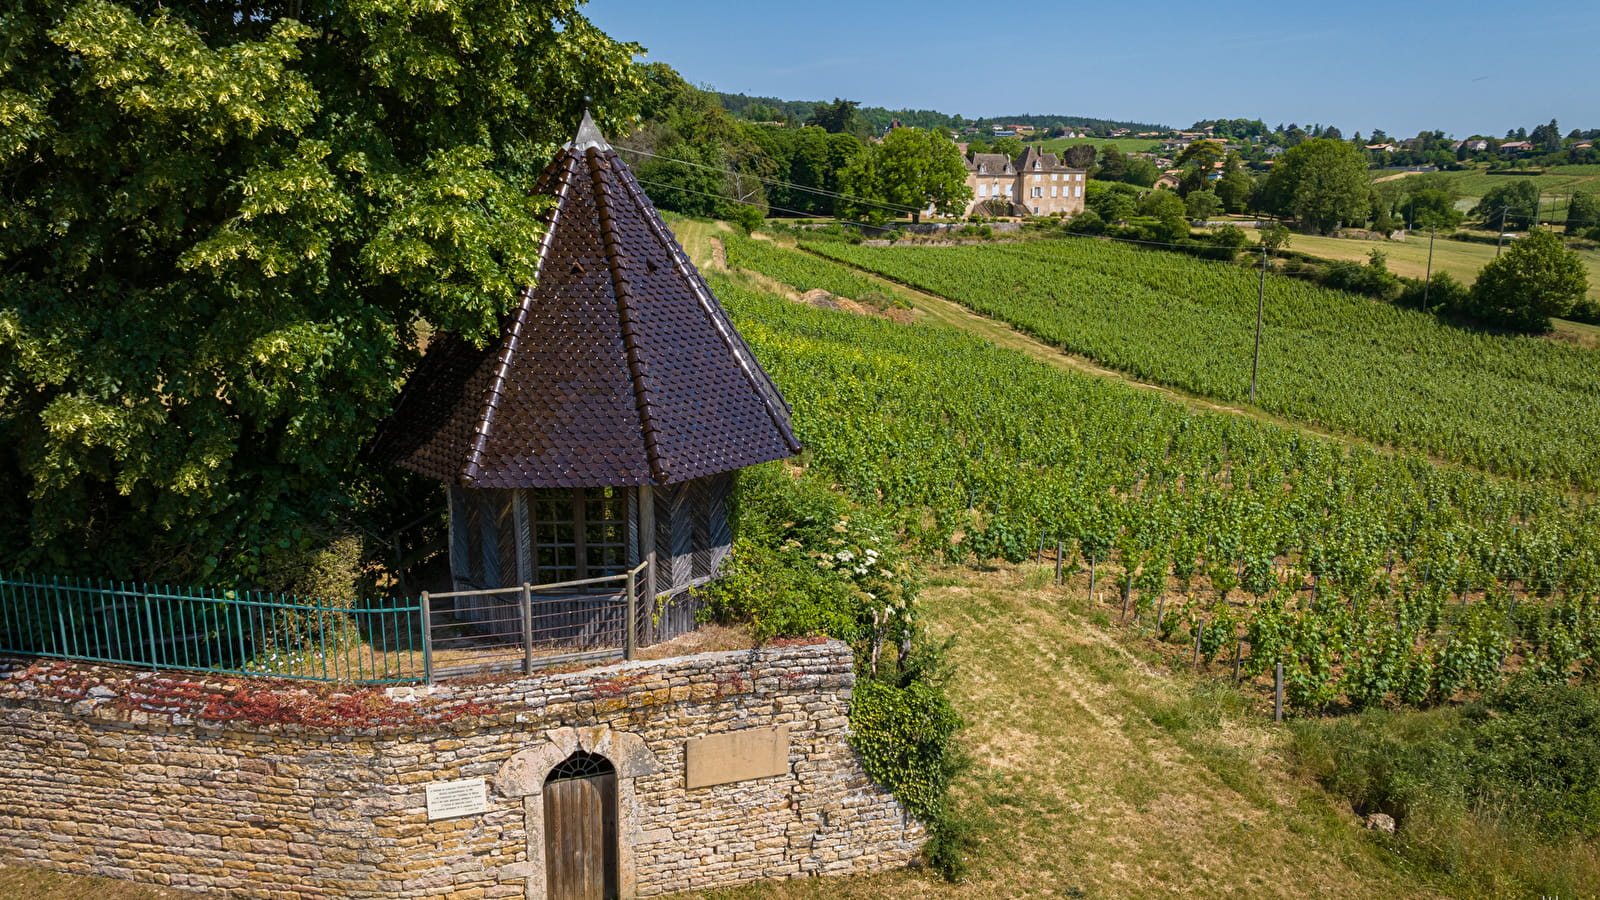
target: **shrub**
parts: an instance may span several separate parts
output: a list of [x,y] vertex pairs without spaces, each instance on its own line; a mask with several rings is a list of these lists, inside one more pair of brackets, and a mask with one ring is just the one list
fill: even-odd
[[1587,291],[1587,272],[1578,253],[1566,248],[1552,231],[1536,227],[1525,237],[1515,242],[1499,257],[1489,262],[1480,273],[1471,290],[1470,313],[1488,323],[1520,331],[1542,332],[1551,330],[1551,318],[1568,316],[1584,302]]
[[1469,294],[1469,289],[1447,273],[1442,272],[1433,275],[1430,282],[1423,279],[1404,279],[1404,286],[1395,304],[1407,308],[1424,309],[1424,297],[1427,311],[1459,312],[1465,309]]
[[1307,720],[1292,725],[1297,757],[1326,788],[1349,801],[1359,813],[1383,811],[1398,819],[1395,847],[1418,863],[1469,883],[1511,880],[1505,894],[1574,896],[1573,884],[1594,883],[1596,862],[1581,843],[1600,834],[1600,688],[1523,683],[1512,685],[1469,705],[1421,712],[1374,711],[1332,721]]
[[1401,280],[1387,270],[1386,259],[1381,250],[1373,250],[1366,265],[1344,260],[1329,262],[1323,282],[1329,287],[1367,295],[1380,299],[1393,300],[1401,294],[1402,286]]
[[1074,233],[1095,235],[1103,233],[1106,229],[1106,222],[1093,210],[1086,210],[1082,212],[1067,222],[1065,226],[1067,230]]

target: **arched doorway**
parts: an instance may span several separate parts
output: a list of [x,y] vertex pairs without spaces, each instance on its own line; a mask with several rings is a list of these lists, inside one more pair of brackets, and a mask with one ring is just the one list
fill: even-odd
[[579,750],[552,769],[542,786],[547,900],[612,900],[619,897],[617,771],[610,761],[601,755]]

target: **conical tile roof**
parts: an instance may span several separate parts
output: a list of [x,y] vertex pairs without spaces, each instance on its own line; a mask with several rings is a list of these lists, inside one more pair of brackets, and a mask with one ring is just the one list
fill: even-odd
[[557,197],[542,247],[538,279],[504,323],[499,343],[482,350],[447,335],[430,345],[373,445],[374,456],[449,482],[479,488],[618,486],[677,483],[794,455],[800,448],[782,398],[623,162],[586,114],[576,137],[551,161],[536,190]]

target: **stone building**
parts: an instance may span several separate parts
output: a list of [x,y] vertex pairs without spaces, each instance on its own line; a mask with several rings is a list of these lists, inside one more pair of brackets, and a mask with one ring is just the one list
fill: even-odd
[[996,208],[992,201],[1007,205],[1006,215],[1023,216],[1076,215],[1084,209],[1086,170],[1066,166],[1057,155],[1040,151],[1030,145],[1015,161],[1003,154],[991,153],[970,154],[966,159],[967,184],[974,194],[966,214],[976,214],[981,204],[991,211]]

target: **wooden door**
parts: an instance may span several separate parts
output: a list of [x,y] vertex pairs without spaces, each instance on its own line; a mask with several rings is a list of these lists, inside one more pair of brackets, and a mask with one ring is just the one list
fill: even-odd
[[547,897],[551,900],[611,900],[618,897],[617,826],[616,774],[610,772],[591,776],[548,782],[543,791]]

